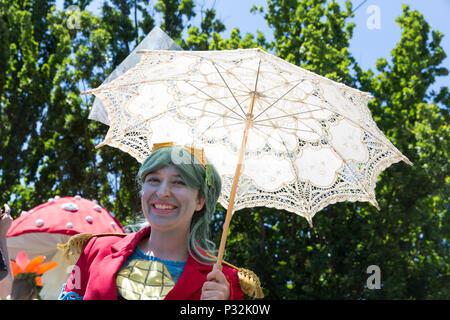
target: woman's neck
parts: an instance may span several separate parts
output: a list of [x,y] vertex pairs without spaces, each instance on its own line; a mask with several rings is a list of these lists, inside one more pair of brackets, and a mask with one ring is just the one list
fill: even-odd
[[189,233],[180,234],[179,232],[165,232],[151,229],[149,237],[143,239],[139,245],[139,248],[145,253],[159,258],[164,260],[185,261],[187,260],[188,254],[187,245],[189,237]]

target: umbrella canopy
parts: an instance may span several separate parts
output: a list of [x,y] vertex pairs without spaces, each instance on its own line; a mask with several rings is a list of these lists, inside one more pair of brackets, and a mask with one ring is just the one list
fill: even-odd
[[148,156],[154,143],[169,141],[204,148],[207,157],[217,168],[223,179],[223,191],[219,201],[224,207],[228,207],[226,229],[230,212],[246,207],[265,206],[288,210],[306,218],[311,225],[313,216],[327,205],[342,201],[368,201],[379,209],[374,192],[378,174],[394,163],[401,161],[413,165],[383,134],[376,125],[367,106],[369,94],[330,80],[296,66],[259,49],[242,49],[238,50],[179,52],[161,50],[141,51],[142,57],[136,66],[111,82],[87,92],[102,100],[110,120],[110,127],[103,143],[116,147],[130,154],[141,162]]
[[30,259],[39,256],[45,256],[47,260],[57,262],[58,266],[44,274],[42,278],[43,285],[40,295],[43,299],[56,299],[61,291],[62,286],[66,281],[76,261],[67,261],[57,247],[57,243],[66,243],[72,235],[83,233],[125,233],[123,226],[110,213],[95,202],[77,196],[52,199],[28,211],[22,213],[20,217],[14,220],[7,234],[7,244],[9,256],[16,257],[19,252],[24,251]]

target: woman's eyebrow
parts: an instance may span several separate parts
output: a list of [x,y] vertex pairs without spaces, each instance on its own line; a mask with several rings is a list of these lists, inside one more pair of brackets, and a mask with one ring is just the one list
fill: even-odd
[[[160,169],[158,170],[152,171],[148,173],[147,173],[146,177],[149,176],[158,176],[158,177],[166,174],[165,172]],[[181,175],[179,173],[175,172],[174,171],[172,175],[172,173],[168,172],[169,177],[180,177],[181,179]]]
[[[146,178],[150,176],[155,176],[159,177],[161,175],[157,173],[149,173],[146,177]],[[173,174],[175,175],[171,175],[170,177],[175,178],[180,178],[182,179],[181,175],[177,174]]]

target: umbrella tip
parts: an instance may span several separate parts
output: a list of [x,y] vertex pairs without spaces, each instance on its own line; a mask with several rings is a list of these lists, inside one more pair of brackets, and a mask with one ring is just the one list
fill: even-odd
[[372,199],[371,203],[376,207],[378,211],[382,211],[381,210],[377,201],[375,200],[377,199]]
[[402,156],[402,160],[406,163],[411,166],[415,166],[414,165],[406,156]]
[[307,220],[309,224],[310,228],[313,228],[312,217],[306,217]]
[[94,149],[98,149],[106,144],[105,140],[104,142],[102,142],[94,147],[96,148]]

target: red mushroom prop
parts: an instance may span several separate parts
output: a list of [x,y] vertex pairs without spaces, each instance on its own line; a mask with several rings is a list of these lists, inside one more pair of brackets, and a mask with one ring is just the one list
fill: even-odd
[[60,293],[63,285],[66,281],[76,260],[67,261],[63,256],[61,251],[56,248],[58,243],[66,243],[72,235],[83,233],[125,233],[123,226],[105,209],[95,202],[77,196],[51,199],[47,202],[21,214],[21,216],[14,220],[6,236],[9,256],[14,258],[20,251],[24,251],[31,259],[37,256],[43,255],[49,260],[57,262],[59,266],[45,273],[42,278],[43,286],[40,292],[41,299],[56,299]]

